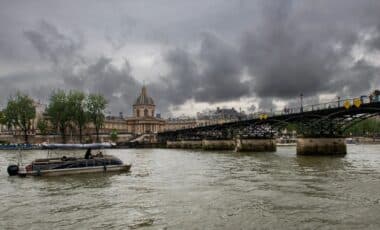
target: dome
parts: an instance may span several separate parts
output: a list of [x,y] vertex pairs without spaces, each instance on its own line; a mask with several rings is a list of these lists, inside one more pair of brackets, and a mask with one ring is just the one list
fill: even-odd
[[136,100],[134,104],[135,105],[154,105],[154,102],[152,98],[147,95],[146,88],[147,87],[143,86],[141,92],[139,96]]

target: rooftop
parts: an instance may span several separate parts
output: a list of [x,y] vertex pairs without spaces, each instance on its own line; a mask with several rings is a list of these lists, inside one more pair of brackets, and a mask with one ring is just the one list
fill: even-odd
[[141,92],[139,96],[136,100],[134,104],[135,105],[154,105],[154,102],[152,98],[147,95],[147,91],[145,86],[143,86]]

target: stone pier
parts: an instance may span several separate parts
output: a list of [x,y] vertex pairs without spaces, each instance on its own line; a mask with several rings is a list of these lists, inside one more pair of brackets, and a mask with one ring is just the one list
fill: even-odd
[[235,148],[235,140],[231,139],[221,140],[209,140],[206,139],[202,140],[202,148],[205,150],[234,150]]
[[202,141],[200,140],[182,140],[181,143],[181,148],[188,149],[198,149],[202,148]]
[[276,150],[276,143],[275,139],[237,139],[236,142],[236,146],[235,150],[238,152],[275,152]]
[[297,141],[297,154],[300,155],[344,155],[347,153],[347,149],[345,141],[345,138],[298,138]]
[[182,142],[180,141],[167,141],[166,143],[166,147],[169,148],[181,148],[182,144]]

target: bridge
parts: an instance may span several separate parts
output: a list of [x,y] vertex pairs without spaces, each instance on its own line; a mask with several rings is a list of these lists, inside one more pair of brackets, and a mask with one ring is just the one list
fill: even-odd
[[158,133],[157,138],[159,142],[167,144],[167,147],[182,148],[225,149],[234,149],[238,151],[276,151],[275,135],[285,128],[290,124],[295,125],[298,131],[297,148],[297,154],[346,154],[346,147],[344,134],[347,129],[359,122],[366,119],[380,114],[380,100],[370,100],[366,97],[360,97],[341,100],[320,104],[302,106],[269,113],[260,113],[249,119],[219,124]]

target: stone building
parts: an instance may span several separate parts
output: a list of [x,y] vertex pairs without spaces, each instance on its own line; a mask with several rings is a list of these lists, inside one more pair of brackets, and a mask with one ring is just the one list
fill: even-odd
[[184,117],[180,117],[178,118],[170,118],[166,120],[166,124],[164,130],[167,131],[179,130],[182,129],[193,128],[197,126],[197,122],[195,118]]
[[154,102],[152,98],[148,96],[146,87],[143,86],[140,94],[133,105],[133,116],[126,119],[127,126],[128,128],[128,132],[137,135],[148,133],[155,133],[163,131],[165,126],[165,120],[162,119],[155,116],[155,106]]

